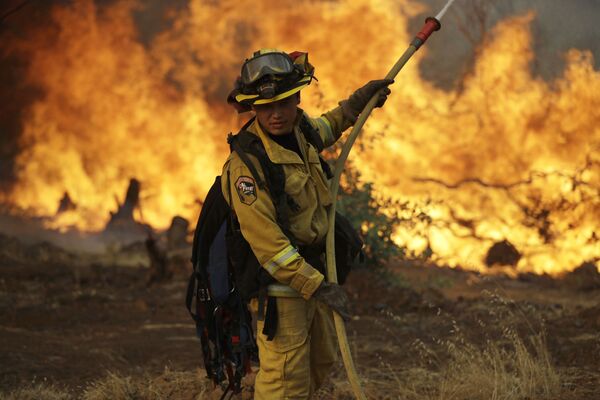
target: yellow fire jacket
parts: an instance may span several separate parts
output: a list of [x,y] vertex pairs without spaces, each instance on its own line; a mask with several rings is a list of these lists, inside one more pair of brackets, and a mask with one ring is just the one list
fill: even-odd
[[[324,275],[314,268],[303,259],[282,231],[276,221],[276,210],[268,191],[262,190],[258,187],[250,171],[236,152],[232,151],[223,168],[222,175],[222,191],[226,200],[237,216],[242,234],[249,244],[261,265],[280,283],[292,289],[294,293],[308,300],[324,279]],[[332,202],[327,180],[320,164],[317,151],[305,138],[298,126],[300,119],[304,112],[299,108],[294,130],[303,158],[299,157],[296,152],[284,148],[272,140],[261,128],[256,120],[246,129],[260,138],[270,161],[282,165],[286,177],[285,190],[299,205],[298,211],[290,211],[290,231],[300,246],[324,243],[328,228],[327,208]],[[317,129],[325,147],[332,145],[353,122],[344,117],[339,106],[317,118],[307,118],[311,125]],[[253,156],[249,156],[264,181],[264,176],[259,163]],[[278,295],[269,291],[269,295]]]

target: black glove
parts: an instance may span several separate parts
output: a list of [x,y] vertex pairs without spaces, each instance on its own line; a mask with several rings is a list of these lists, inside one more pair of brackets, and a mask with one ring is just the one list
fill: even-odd
[[312,297],[330,307],[334,311],[338,313],[344,320],[348,321],[351,317],[349,309],[349,300],[347,295],[340,285],[323,281],[317,290],[313,293]]
[[342,108],[345,117],[355,123],[359,115],[372,97],[379,91],[379,96],[375,107],[382,107],[391,91],[387,86],[395,81],[391,79],[382,79],[380,80],[373,80],[354,92],[348,99],[344,100],[339,103]]

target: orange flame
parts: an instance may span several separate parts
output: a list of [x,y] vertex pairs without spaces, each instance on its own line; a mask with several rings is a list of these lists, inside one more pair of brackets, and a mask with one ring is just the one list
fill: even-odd
[[[54,216],[60,198],[67,191],[77,208],[51,218],[51,227],[101,230],[131,177],[141,180],[143,221],[164,229],[176,213],[192,220],[199,210],[195,200],[204,197],[227,156],[226,134],[242,122],[223,101],[243,59],[261,46],[308,51],[320,81],[303,92],[302,106],[313,115],[332,107],[367,80],[382,77],[411,40],[406,20],[424,9],[414,2],[383,0],[321,2],[224,0],[217,2],[190,1],[188,8],[170,11],[171,25],[145,46],[139,40],[132,13],[138,7],[129,2],[118,2],[101,10],[90,0],[52,8],[53,27],[10,45],[29,55],[28,82],[44,90],[45,95],[27,110],[22,138],[25,150],[17,157],[18,180],[14,190],[0,199],[36,215]],[[409,200],[433,218],[433,224],[399,229],[395,240],[417,254],[429,245],[439,262],[482,270],[485,253],[494,241],[509,239],[523,254],[517,269],[539,273],[572,269],[583,261],[600,258],[599,232],[600,224],[600,73],[594,70],[590,52],[569,51],[564,76],[551,84],[533,76],[528,67],[533,58],[529,25],[532,13],[500,22],[461,90],[442,91],[420,77],[418,67],[426,45],[398,76],[388,103],[368,121],[363,137],[374,138],[373,146],[355,155],[357,165],[382,194]]]

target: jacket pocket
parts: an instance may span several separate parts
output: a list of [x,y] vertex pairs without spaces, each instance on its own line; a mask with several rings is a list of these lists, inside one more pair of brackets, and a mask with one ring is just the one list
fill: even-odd
[[304,190],[308,180],[308,174],[304,170],[303,166],[294,165],[290,165],[285,167],[285,174],[286,178],[285,189],[286,193],[291,196],[297,196],[301,194]]

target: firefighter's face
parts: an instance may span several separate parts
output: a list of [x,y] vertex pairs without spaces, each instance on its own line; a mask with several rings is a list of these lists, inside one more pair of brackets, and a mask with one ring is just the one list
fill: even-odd
[[255,105],[252,107],[262,128],[272,135],[282,135],[290,133],[292,131],[297,114],[297,107],[300,101],[300,96],[299,93],[275,102],[265,104]]

